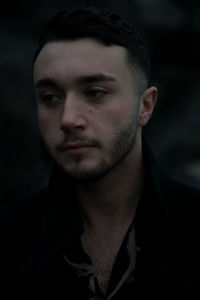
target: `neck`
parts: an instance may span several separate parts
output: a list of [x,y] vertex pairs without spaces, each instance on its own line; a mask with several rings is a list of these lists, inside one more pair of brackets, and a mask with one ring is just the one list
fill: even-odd
[[143,167],[141,145],[140,143],[139,151],[133,150],[121,163],[105,176],[94,183],[80,184],[77,185],[77,192],[78,198],[82,207],[84,223],[91,228],[95,228],[111,226],[120,226],[125,223],[130,223],[134,217],[142,189],[143,185]]

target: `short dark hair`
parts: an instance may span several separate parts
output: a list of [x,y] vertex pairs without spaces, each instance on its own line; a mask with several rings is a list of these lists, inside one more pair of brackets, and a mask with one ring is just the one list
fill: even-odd
[[128,55],[128,61],[133,70],[140,74],[138,78],[138,85],[140,86],[140,90],[145,88],[148,84],[150,72],[150,63],[149,54],[140,35],[136,31],[133,26],[124,21],[121,16],[105,9],[101,9],[94,7],[79,7],[74,9],[61,11],[51,18],[40,35],[39,44],[34,57],[34,63],[43,46],[50,42],[73,40],[84,38],[93,38],[101,42],[106,45],[118,45],[126,48]]

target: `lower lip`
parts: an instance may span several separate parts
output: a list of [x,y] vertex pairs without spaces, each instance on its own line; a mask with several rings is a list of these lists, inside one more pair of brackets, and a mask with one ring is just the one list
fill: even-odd
[[88,153],[92,148],[95,148],[91,146],[87,146],[85,147],[75,148],[67,149],[63,152],[66,153],[68,155],[75,155]]

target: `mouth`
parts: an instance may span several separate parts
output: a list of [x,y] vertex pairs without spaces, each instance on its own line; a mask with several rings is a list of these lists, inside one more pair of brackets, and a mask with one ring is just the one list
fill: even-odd
[[72,155],[83,154],[88,152],[95,147],[94,145],[83,143],[71,143],[69,144],[68,144],[61,149],[61,151],[68,155]]

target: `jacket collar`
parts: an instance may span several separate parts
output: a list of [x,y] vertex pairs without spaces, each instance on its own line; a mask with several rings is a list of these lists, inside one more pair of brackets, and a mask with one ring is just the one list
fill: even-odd
[[166,242],[168,223],[167,208],[166,201],[162,194],[160,182],[164,175],[158,165],[153,153],[149,147],[147,142],[145,138],[143,137],[142,149],[143,153],[143,158],[145,174],[145,181],[143,191],[138,206],[135,218],[134,223],[136,234],[136,241],[139,247],[145,246],[148,244],[154,245],[158,248]]
[[83,225],[79,206],[74,195],[74,184],[70,179],[66,179],[65,174],[55,166],[53,170],[45,196],[45,208],[41,227],[39,230],[38,236],[34,246],[33,255],[34,277],[36,278],[54,256],[71,243],[83,234]]

